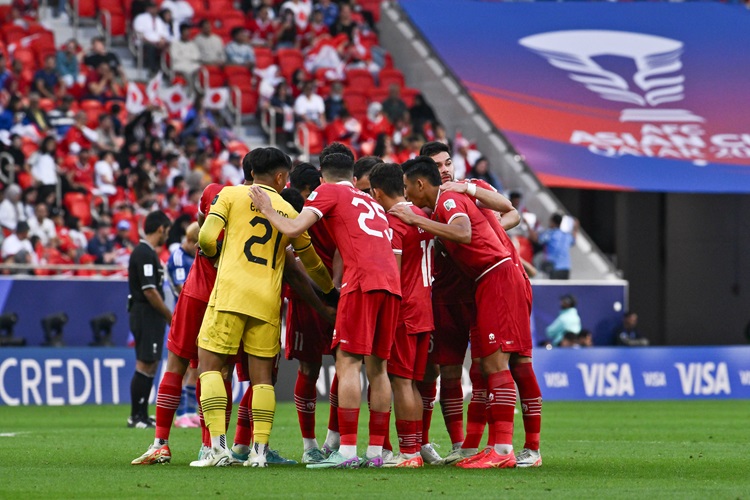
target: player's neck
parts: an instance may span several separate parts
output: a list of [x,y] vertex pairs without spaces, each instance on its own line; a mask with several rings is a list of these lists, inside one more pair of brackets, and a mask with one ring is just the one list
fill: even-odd
[[155,249],[159,247],[160,245],[160,241],[161,237],[159,233],[152,233],[154,234],[147,235],[142,239],[147,242],[151,247]]
[[393,198],[391,197],[384,196],[380,198],[381,204],[386,211],[390,210],[393,206],[399,203],[406,203],[406,199],[402,196]]
[[279,192],[274,185],[274,184],[271,180],[260,178],[257,175],[254,180],[254,185],[261,186],[272,189],[277,192]]

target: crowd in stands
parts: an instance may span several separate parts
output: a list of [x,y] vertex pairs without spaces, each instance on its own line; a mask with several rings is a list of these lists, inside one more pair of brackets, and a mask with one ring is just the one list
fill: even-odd
[[[18,243],[2,249],[3,262],[62,264],[123,264],[137,239],[141,220],[151,209],[162,208],[176,221],[169,244],[178,244],[187,224],[195,219],[200,192],[211,181],[234,185],[242,181],[241,160],[248,148],[235,138],[223,112],[205,107],[200,95],[213,87],[236,87],[242,99],[242,114],[256,114],[289,152],[315,154],[333,140],[349,145],[359,156],[373,155],[399,163],[416,156],[424,141],[437,140],[453,145],[456,178],[479,177],[501,190],[501,182],[490,172],[488,160],[461,135],[451,141],[431,106],[417,90],[409,88],[387,52],[378,45],[379,2],[358,0],[213,1],[195,0],[136,0],[119,5],[127,11],[131,33],[143,47],[145,65],[154,75],[163,70],[166,84],[185,83],[193,102],[176,116],[157,104],[149,105],[138,114],[126,111],[127,75],[119,58],[107,48],[104,38],[94,38],[86,49],[73,39],[57,45],[53,34],[36,20],[37,5],[27,0],[15,0],[0,16],[5,19],[0,40],[0,177],[3,189],[0,216],[3,237],[27,241],[34,252],[10,252]],[[90,274],[95,271],[80,268],[66,273]]]

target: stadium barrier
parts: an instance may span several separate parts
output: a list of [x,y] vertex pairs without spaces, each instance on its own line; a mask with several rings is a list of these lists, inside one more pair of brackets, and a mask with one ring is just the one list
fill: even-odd
[[[16,275],[0,278],[0,315],[14,313],[19,317],[14,327],[14,335],[25,338],[28,346],[41,346],[46,340],[41,322],[47,317],[61,313],[67,314],[69,320],[63,327],[62,341],[66,347],[87,347],[94,340],[90,320],[113,312],[117,319],[112,327],[111,340],[115,346],[127,346],[129,332],[126,299],[128,292],[127,281],[120,276],[96,276],[86,277],[62,276],[37,277]],[[592,331],[595,345],[608,345],[613,343],[613,330],[618,325],[627,306],[628,287],[626,281],[533,280],[534,306],[532,328],[536,344],[544,338],[544,330],[555,318],[559,312],[559,297],[564,294],[573,294],[577,299],[579,312],[584,327]],[[168,305],[172,304],[172,293],[165,289]]]
[[[549,401],[600,400],[677,400],[702,399],[750,399],[750,346],[729,346],[725,347],[651,347],[637,348],[539,349],[535,351],[534,362],[544,399]],[[129,401],[129,386],[135,363],[133,350],[125,348],[7,348],[0,351],[0,406],[37,405],[61,406],[66,405],[125,403]],[[292,401],[297,362],[282,361],[276,386],[277,400]],[[326,357],[317,386],[321,401],[325,401],[334,371],[331,357]],[[234,383],[234,400],[238,402],[247,385]],[[464,369],[465,396],[472,394],[467,388],[469,372]],[[152,404],[156,394],[152,391]]]

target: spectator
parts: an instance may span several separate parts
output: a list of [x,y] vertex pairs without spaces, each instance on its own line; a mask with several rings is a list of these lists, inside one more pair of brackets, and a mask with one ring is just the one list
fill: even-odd
[[563,336],[559,344],[559,347],[566,348],[579,348],[578,339],[578,335],[570,331],[566,331]]
[[48,217],[48,208],[46,204],[42,202],[38,202],[35,207],[35,216],[26,221],[29,227],[29,236],[32,237],[36,236],[44,247],[49,245],[50,241],[57,237],[57,233],[54,222]]
[[56,57],[56,65],[57,71],[64,85],[68,88],[72,87],[77,83],[81,84],[85,81],[83,76],[79,71],[79,64],[78,51],[79,47],[75,39],[71,39],[66,42],[62,49],[57,52]]
[[462,137],[456,137],[454,151],[452,158],[454,167],[455,177],[456,180],[462,180],[466,178],[475,162],[482,156],[480,152],[474,149],[470,149],[470,145],[469,141]]
[[171,13],[175,23],[180,26],[184,24],[189,25],[194,15],[194,10],[191,4],[185,0],[164,0],[161,4],[161,8],[169,10]]
[[83,149],[91,149],[98,139],[98,133],[87,126],[88,117],[85,111],[79,111],[75,116],[75,121],[72,127],[70,128],[58,147],[59,153],[63,155],[79,153]]
[[5,238],[0,249],[0,253],[4,262],[12,262],[18,264],[35,264],[37,260],[33,246],[29,238],[29,225],[24,221],[19,221],[14,232]]
[[277,48],[299,48],[298,30],[295,21],[295,17],[293,11],[286,9],[288,10],[282,11],[281,19],[276,28],[274,33],[275,47]]
[[63,190],[65,192],[73,191],[86,194],[91,192],[94,188],[94,165],[95,159],[88,148],[82,148],[78,154],[70,156],[68,160],[63,165],[65,168]]
[[38,14],[39,4],[38,0],[12,0],[12,8],[17,11],[20,16],[36,19],[38,19]]
[[44,66],[35,72],[33,80],[33,89],[43,97],[51,99],[55,99],[59,90],[59,78],[57,74],[56,63],[56,56],[51,54],[44,57]]
[[222,39],[217,35],[212,32],[211,22],[207,19],[203,19],[199,24],[200,30],[199,34],[193,39],[199,50],[203,64],[214,65],[219,65],[224,64],[226,60],[226,56]]
[[[435,122],[434,127],[434,140],[441,143],[446,144],[452,151],[452,143],[448,136],[445,126],[438,122]],[[413,113],[414,107],[411,107],[410,114],[413,121],[414,117]],[[416,122],[413,122],[415,130],[417,127]],[[416,103],[416,97],[415,100]]]
[[548,342],[555,346],[559,346],[566,332],[570,332],[576,335],[581,331],[581,321],[576,308],[576,299],[572,294],[567,294],[560,297],[560,312],[556,319],[546,328],[546,335]]
[[[445,128],[441,125],[436,123],[437,119],[433,109],[426,101],[423,95],[420,93],[415,96],[413,105],[409,110],[409,112],[415,133],[422,133],[426,124],[435,124],[434,127],[436,136],[435,139],[448,145],[449,142],[445,133]],[[442,128],[443,136],[441,141],[437,136],[438,134],[438,128]]]
[[88,94],[85,98],[99,101],[103,103],[113,100],[124,100],[126,93],[126,82],[122,80],[118,74],[112,71],[111,67],[107,63],[103,62],[95,70],[89,72],[86,82],[86,86]]
[[71,108],[75,98],[69,94],[63,96],[59,105],[50,110],[47,116],[49,124],[53,127],[58,138],[64,137],[75,122],[75,115]]
[[6,87],[5,88],[11,96],[20,99],[24,98],[29,93],[32,88],[34,78],[29,79],[28,75],[31,74],[24,66],[20,60],[14,59],[11,64],[11,74],[5,83]]
[[121,266],[127,266],[131,254],[135,246],[131,238],[131,223],[127,220],[120,220],[117,224],[116,229],[116,233],[113,239],[113,250],[115,254],[114,263]]
[[382,104],[383,111],[391,123],[395,123],[404,118],[404,115],[408,112],[408,108],[401,98],[401,87],[397,84],[391,84],[389,87],[389,94],[387,99]]
[[332,83],[328,98],[324,100],[326,120],[330,122],[334,121],[345,107],[343,95],[344,91],[343,82],[337,81]]
[[161,52],[168,47],[170,35],[169,30],[167,26],[158,14],[158,7],[153,1],[149,1],[146,5],[146,11],[138,15],[133,22],[133,28],[139,38],[143,51],[143,59],[145,67],[149,70],[150,75],[154,75],[160,70],[160,64]]
[[172,70],[183,75],[190,83],[194,82],[194,75],[201,65],[201,54],[196,42],[190,39],[190,26],[183,23],[180,27],[180,35],[179,39],[173,42],[170,47],[170,57]]
[[35,92],[31,92],[28,96],[29,103],[24,113],[25,115],[22,123],[25,125],[33,125],[36,127],[40,134],[44,134],[50,129],[50,125],[48,117],[45,111],[40,106],[40,98],[39,94]]
[[624,313],[622,323],[619,328],[615,330],[616,341],[617,345],[628,346],[649,346],[649,340],[641,335],[638,329],[638,314],[632,311]]
[[287,0],[281,5],[280,12],[284,13],[288,10],[293,13],[295,23],[299,30],[304,31],[307,27],[312,11],[312,4],[311,0]]
[[262,5],[254,19],[248,22],[248,27],[252,34],[251,40],[251,44],[255,46],[261,46],[268,47],[273,45],[275,26],[272,15],[272,9],[268,6]]
[[117,134],[115,130],[114,121],[112,115],[103,112],[98,118],[99,126],[96,131],[98,144],[101,148],[109,150],[116,150],[122,147],[124,139]]
[[325,24],[323,11],[315,10],[312,15],[311,20],[302,36],[303,36],[304,48],[313,45],[318,40],[329,36],[329,27]]
[[235,152],[231,152],[227,162],[222,168],[221,180],[222,184],[236,186],[244,184],[244,175],[241,162],[242,160],[242,156]]
[[593,346],[593,339],[592,332],[586,329],[582,329],[579,334],[577,340],[579,346],[584,348]]
[[4,193],[4,198],[0,204],[0,225],[3,231],[8,232],[15,230],[18,222],[27,220],[27,216],[25,212],[23,203],[21,201],[21,197],[22,189],[16,184],[11,184],[6,189]]
[[226,45],[226,59],[228,64],[244,66],[252,71],[255,65],[256,60],[255,53],[250,43],[249,31],[243,27],[237,27],[232,30],[231,34],[232,40]]
[[381,133],[389,136],[393,133],[393,126],[388,120],[382,110],[382,105],[378,102],[371,102],[367,109],[366,121],[364,125],[363,140],[372,141],[376,140]]
[[289,91],[289,87],[285,80],[278,84],[269,104],[275,111],[273,126],[277,129],[281,128],[280,135],[281,133],[280,142],[286,143],[287,147],[294,146],[293,138],[294,128],[294,110],[295,102]]
[[118,57],[112,52],[106,50],[105,42],[103,37],[94,37],[92,40],[92,45],[89,54],[84,57],[84,64],[90,68],[95,69],[103,62],[107,63],[115,74],[121,75],[122,71],[121,65]]
[[297,119],[303,122],[314,125],[321,128],[325,127],[326,122],[325,117],[325,103],[321,96],[315,93],[315,82],[309,81],[303,85],[303,93],[295,100],[294,107],[294,111]]
[[323,21],[330,30],[337,21],[339,14],[339,9],[338,4],[331,0],[320,0],[314,7],[316,12],[318,11],[323,14]]
[[111,235],[111,231],[112,225],[109,217],[103,217],[98,221],[94,222],[93,226],[95,230],[95,234],[89,241],[87,245],[87,253],[95,257],[95,264],[110,264],[114,263],[116,255],[114,251],[114,241]]
[[0,51],[0,93],[6,88],[6,83],[9,78],[11,78],[11,72],[7,68],[7,61],[5,57],[5,53],[2,51]]
[[347,35],[350,41],[352,39],[353,33],[357,25],[353,18],[353,14],[351,6],[346,3],[344,3],[339,6],[339,14],[337,20],[330,28],[331,36],[335,37],[338,35],[343,33]]
[[108,150],[101,153],[101,160],[96,162],[94,167],[95,177],[95,189],[94,194],[101,195],[111,196],[117,194],[117,189],[115,185],[115,178],[118,167],[115,157],[114,151]]
[[551,279],[569,279],[570,275],[570,248],[575,242],[578,230],[578,222],[575,218],[573,222],[572,232],[567,232],[560,229],[564,217],[560,214],[553,214],[550,220],[548,229],[538,234],[534,229],[529,228],[529,238],[532,242],[537,243],[543,247],[545,251],[545,259],[541,269],[548,274]]
[[373,155],[380,158],[387,163],[401,163],[400,158],[396,155],[391,136],[385,133],[381,133],[377,135],[375,147],[374,146]]
[[489,170],[489,160],[483,156],[478,158],[471,171],[470,176],[471,178],[484,180],[498,191],[503,191],[502,185],[493,173]]
[[55,155],[57,148],[56,140],[52,137],[46,137],[42,142],[39,150],[30,162],[31,166],[31,173],[35,184],[39,191],[39,197],[42,201],[51,193],[55,193],[58,180],[58,170]]

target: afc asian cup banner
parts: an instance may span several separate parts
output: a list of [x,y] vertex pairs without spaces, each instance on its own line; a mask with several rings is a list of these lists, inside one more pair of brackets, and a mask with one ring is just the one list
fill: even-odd
[[750,98],[746,89],[750,76],[750,13],[741,5],[678,3],[517,3],[441,0],[402,0],[401,4],[421,32],[491,120],[502,130],[547,186],[623,190],[723,193],[750,193]]
[[[549,351],[542,348],[534,350],[534,367],[545,400],[657,400],[717,398],[726,399],[750,399],[750,346],[724,347],[679,347],[554,349]],[[2,348],[0,352],[0,406],[108,404],[128,403],[130,382],[135,366],[133,350],[125,348]],[[295,363],[282,361],[276,389],[278,401],[292,401],[297,367]],[[320,399],[327,395],[334,372],[331,358],[326,356],[317,387]],[[240,401],[248,383],[238,383],[235,376],[233,387],[234,401]],[[471,395],[468,370],[464,368],[464,392],[467,398]],[[151,404],[155,399],[155,389],[151,395]],[[160,376],[166,365],[162,362]]]

